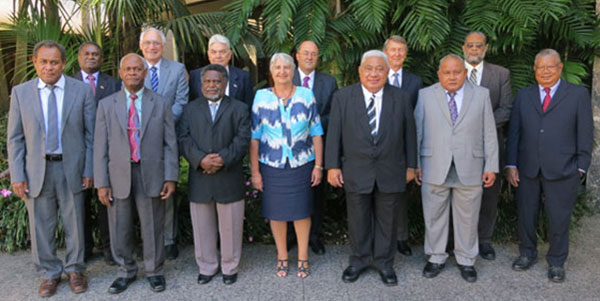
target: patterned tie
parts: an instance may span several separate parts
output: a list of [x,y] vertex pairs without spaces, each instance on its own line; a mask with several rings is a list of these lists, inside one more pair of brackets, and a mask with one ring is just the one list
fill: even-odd
[[151,80],[152,90],[157,93],[159,81],[157,72],[157,68],[154,66],[153,65],[150,69],[151,73]]
[[59,127],[58,116],[58,112],[56,96],[54,90],[56,86],[52,85],[46,85],[46,87],[50,89],[50,93],[48,98],[47,109],[47,119],[48,117],[47,126],[48,126],[47,130],[46,153],[53,153],[57,151],[59,146],[59,132],[58,125]]
[[140,161],[140,151],[139,147],[140,143],[140,122],[136,107],[134,102],[137,98],[137,94],[130,94],[131,103],[130,101],[128,124],[127,129],[128,133],[129,141],[130,146],[131,160],[136,163]]
[[210,102],[210,108],[212,121],[214,122],[217,112],[217,103],[215,102]]
[[90,73],[87,77],[87,78],[92,89],[93,95],[95,95],[96,94],[96,90],[95,77],[91,74]]
[[303,83],[302,86],[306,88],[310,88],[308,83],[309,83],[310,78],[307,76],[306,75],[303,79]]
[[469,80],[472,84],[477,85],[478,85],[477,80],[477,69],[473,68],[471,72]]
[[394,80],[392,84],[394,86],[400,88],[401,86],[399,80],[399,74],[397,73],[395,73],[393,74]]
[[458,116],[458,112],[456,103],[454,98],[456,94],[455,92],[448,92],[450,99],[448,103],[450,114],[451,119],[453,126],[454,126]]
[[551,101],[550,88],[544,88],[544,90],[546,94],[542,104],[543,112],[545,112],[549,105]]
[[375,94],[373,94],[370,99],[369,102],[367,109],[368,116],[369,120],[369,124],[373,138],[377,135],[376,121],[376,117],[375,98]]

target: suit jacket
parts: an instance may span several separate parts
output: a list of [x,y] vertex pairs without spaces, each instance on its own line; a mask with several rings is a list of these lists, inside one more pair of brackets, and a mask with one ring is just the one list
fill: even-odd
[[[333,94],[338,88],[337,83],[334,77],[326,74],[315,71],[314,81],[312,90],[316,100],[319,115],[324,132],[326,132],[328,127],[331,101]],[[293,76],[292,83],[297,86],[301,86],[302,84],[298,70],[299,69],[295,69]]]
[[345,191],[366,194],[372,192],[376,184],[381,193],[397,193],[405,190],[406,174],[406,168],[413,168],[417,166],[415,125],[411,107],[407,94],[399,89],[388,84],[384,85],[380,120],[378,133],[375,139],[371,136],[367,112],[361,84],[357,83],[340,90],[334,94],[332,102],[329,128],[326,145],[325,164],[327,169],[336,168],[342,168]]
[[[97,106],[98,101],[114,93],[118,92],[121,88],[121,81],[105,73],[100,72],[98,77],[96,87],[96,94],[93,96]],[[71,76],[78,80],[83,81],[81,71],[78,71]]]
[[556,180],[572,176],[579,169],[586,171],[590,165],[593,142],[593,122],[590,95],[586,88],[561,80],[559,86],[546,111],[543,113],[537,83],[524,88],[517,93],[510,119],[507,147],[507,165],[517,166],[521,174],[531,178],[536,177],[540,171],[545,178],[551,180]]
[[[228,67],[229,71],[228,73],[229,81],[229,97],[239,100],[247,104],[250,109],[254,98],[254,93],[249,73],[230,64]],[[190,95],[189,100],[192,101],[202,96],[202,85],[201,72],[204,67],[190,71]]]
[[[100,101],[97,109],[96,128],[94,139],[94,180],[96,188],[111,187],[114,197],[121,199],[127,198],[130,194],[131,182],[131,161],[130,148],[127,131],[128,106],[125,92],[122,90]],[[140,165],[145,196],[158,197],[164,181],[178,181],[178,151],[173,118],[168,101],[163,97],[146,88],[143,92],[142,103],[142,114],[140,138]]]
[[[184,65],[178,62],[162,58],[160,62],[159,81],[157,93],[164,97],[169,103],[169,105],[176,120],[178,120],[182,113],[183,107],[188,101],[188,96],[189,88],[186,76],[186,70]],[[145,86],[151,90],[152,90],[151,77],[151,71],[148,69],[147,75],[145,79]]]
[[[419,90],[423,87],[422,81],[420,77],[410,72],[403,68],[402,71],[402,84],[400,89],[404,91],[409,95],[409,99],[412,107],[415,108],[417,101]],[[388,83],[391,84],[389,81],[388,79]]]
[[482,185],[482,172],[498,172],[498,146],[495,123],[488,90],[484,88],[465,82],[462,106],[454,127],[451,121],[445,89],[438,83],[420,90],[417,105],[414,111],[417,129],[417,140],[419,155],[419,165],[422,170],[422,181],[430,184],[442,185],[445,181],[453,161],[461,184],[468,186]]
[[493,64],[484,61],[483,70],[480,85],[488,89],[489,91],[492,108],[493,109],[496,126],[500,128],[506,124],[509,119],[513,101],[510,80],[510,74],[509,70],[503,67]]
[[[11,183],[28,181],[29,189],[29,196],[33,198],[39,196],[43,185],[46,165],[45,158],[45,123],[38,88],[38,77],[17,86],[12,89],[7,132],[8,160],[11,178]],[[65,75],[64,99],[62,109],[61,129],[59,134],[62,143],[63,165],[69,187],[73,193],[81,192],[82,177],[93,177],[92,152],[94,131],[95,105],[90,86]]]
[[[248,106],[240,101],[224,96],[218,108],[214,123],[212,120],[209,105],[205,98],[201,97],[186,106],[180,122],[180,128],[178,133],[179,149],[189,163],[189,200],[193,202],[206,203],[214,201],[221,203],[228,203],[241,200],[244,196],[245,188],[244,184],[245,180],[243,169],[243,158],[248,151],[250,140],[250,119]],[[209,153],[218,153],[224,161],[224,166],[215,174],[204,174],[200,164],[201,160]]]

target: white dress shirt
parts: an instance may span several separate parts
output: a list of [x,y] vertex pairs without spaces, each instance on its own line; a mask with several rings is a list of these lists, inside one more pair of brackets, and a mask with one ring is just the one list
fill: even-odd
[[478,65],[474,66],[473,66],[465,61],[465,67],[466,67],[468,71],[467,76],[467,80],[469,80],[473,69],[476,69],[477,71],[476,76],[477,74],[477,85],[480,85],[481,83],[482,74],[483,70],[483,61],[481,61]]
[[304,82],[304,78],[307,76],[309,77],[308,84],[308,88],[312,90],[314,86],[315,71],[314,70],[309,74],[308,75],[304,74],[300,68],[298,68],[298,70],[300,78],[300,86],[302,86]]
[[362,85],[361,85],[363,93],[366,108],[368,108],[371,96],[375,94],[375,99],[376,121],[376,131],[380,130],[379,129],[380,119],[382,104],[383,88],[376,92],[377,93],[373,93],[369,91]]
[[391,85],[393,85],[395,79],[394,74],[398,73],[398,81],[400,85],[401,88],[402,86],[402,80],[403,76],[402,75],[402,70],[404,69],[400,68],[399,70],[395,71],[393,71],[390,67],[388,75],[388,83]]
[[[46,152],[49,154],[62,154],[62,138],[60,134],[61,132],[61,123],[62,119],[65,82],[66,81],[63,74],[59,79],[54,85],[54,92],[56,99],[58,123],[58,132],[59,136],[58,143],[58,148],[56,152]],[[38,78],[38,88],[40,97],[44,120],[45,129],[45,134],[46,140],[48,135],[47,128],[48,130],[48,99],[52,90],[46,86],[48,85],[42,81],[41,78]]]
[[155,65],[151,65],[148,61],[146,61],[148,68],[147,72],[148,72],[147,76],[150,76],[150,79],[152,75],[152,71],[149,69],[153,67],[153,66],[156,67],[156,73],[160,84],[160,65],[162,61],[162,59],[160,59]]

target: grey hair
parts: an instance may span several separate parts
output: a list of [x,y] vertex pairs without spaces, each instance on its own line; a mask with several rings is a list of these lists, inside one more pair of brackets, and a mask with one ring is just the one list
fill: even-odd
[[544,49],[537,53],[535,57],[535,60],[536,62],[539,57],[544,57],[552,55],[556,56],[556,58],[560,61],[558,62],[562,62],[560,55],[557,51],[553,49],[547,48],[548,49]]
[[221,43],[226,45],[227,49],[231,49],[231,47],[230,42],[228,38],[224,36],[219,34],[212,35],[208,42],[208,47],[209,49],[211,45],[215,43]]
[[277,60],[281,60],[282,62],[290,64],[292,67],[293,70],[294,68],[295,70],[296,66],[293,59],[289,54],[285,53],[275,53],[271,58],[269,64],[269,69],[271,72],[276,61]]
[[473,34],[477,34],[481,35],[484,39],[484,43],[487,44],[487,37],[483,32],[479,31],[470,31],[465,37],[465,44],[466,42],[467,37],[468,37]]
[[389,68],[389,61],[387,56],[383,51],[379,50],[368,50],[370,51],[366,51],[362,56],[360,65],[362,66],[365,60],[370,57],[379,57],[383,58],[385,62],[387,67]]
[[441,67],[443,63],[446,59],[453,58],[460,61],[463,66],[464,66],[464,59],[458,55],[452,53],[445,56],[441,59],[440,59],[439,63],[438,70],[441,70]]
[[124,55],[121,59],[119,63],[119,69],[123,68],[122,67],[122,65],[125,59],[130,56],[134,56],[140,59],[143,64],[145,70],[146,68],[147,70],[147,66],[143,57],[135,53],[129,53],[125,55]]
[[166,44],[166,37],[164,33],[156,28],[152,27],[150,27],[141,32],[140,37],[140,42],[142,42],[145,34],[151,31],[155,31],[156,32],[160,35],[163,45]]
[[43,47],[52,48],[57,48],[59,51],[61,55],[61,61],[64,62],[66,61],[66,51],[63,45],[55,41],[51,40],[43,40],[35,44],[35,45],[33,49],[33,57],[36,58],[38,53],[39,49]]
[[392,41],[403,44],[408,48],[406,39],[398,35],[392,35],[384,42],[383,49],[385,50],[390,41]]
[[222,75],[224,82],[227,82],[228,80],[228,73],[226,68],[221,65],[217,64],[210,64],[201,69],[201,79],[203,79],[205,74],[209,71],[216,71],[220,73]]

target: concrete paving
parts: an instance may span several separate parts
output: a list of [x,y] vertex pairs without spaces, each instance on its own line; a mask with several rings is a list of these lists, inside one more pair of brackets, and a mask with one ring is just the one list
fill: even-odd
[[[205,300],[514,300],[600,300],[600,215],[584,219],[581,229],[572,234],[570,255],[567,264],[567,277],[565,282],[560,284],[551,283],[546,276],[547,266],[543,258],[548,246],[540,246],[540,261],[527,272],[513,272],[510,266],[517,253],[517,245],[496,245],[497,257],[495,261],[477,260],[476,267],[479,276],[477,283],[469,284],[461,278],[453,257],[448,261],[445,268],[439,276],[433,279],[424,279],[421,274],[426,260],[421,247],[413,246],[414,255],[410,257],[397,255],[395,266],[400,285],[386,288],[382,283],[377,272],[369,271],[363,274],[357,282],[348,284],[342,282],[341,274],[347,263],[348,246],[327,246],[327,253],[323,255],[310,254],[311,276],[303,280],[295,277],[295,248],[290,254],[291,271],[287,278],[276,278],[275,273],[275,247],[271,245],[245,245],[238,281],[232,286],[223,285],[220,274],[207,285],[197,285],[196,280],[198,271],[194,260],[193,247],[189,246],[181,250],[180,257],[174,261],[167,261],[165,268],[167,283],[166,292],[152,293],[143,272],[138,273],[138,279],[123,294],[111,295],[106,292],[116,275],[116,268],[106,265],[100,259],[91,262],[86,273],[90,280],[89,291],[79,295],[72,294],[64,276],[57,293],[51,300]],[[0,254],[0,300],[39,300],[36,290],[42,278],[35,271],[29,252],[23,251],[13,254]],[[58,252],[64,256],[64,249]]]

